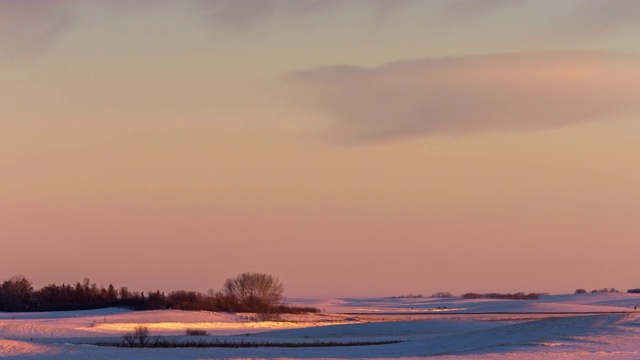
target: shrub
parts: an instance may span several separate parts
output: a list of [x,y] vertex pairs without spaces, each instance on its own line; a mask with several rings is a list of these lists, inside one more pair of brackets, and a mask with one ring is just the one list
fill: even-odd
[[284,305],[280,305],[273,310],[276,312],[282,314],[286,313],[289,314],[299,314],[318,313],[321,311],[320,310],[316,308],[312,307],[304,307],[296,306]]
[[471,293],[466,293],[462,295],[462,298],[465,299],[478,299],[483,298],[483,295],[481,294],[475,293],[469,292]]
[[522,292],[518,293],[511,294],[509,293],[505,294],[499,293],[487,293],[483,294],[473,293],[467,293],[462,295],[462,299],[479,299],[483,298],[490,299],[497,299],[520,300],[538,300],[541,294],[536,293],[532,293],[526,294]]
[[431,298],[447,298],[454,297],[454,295],[448,292],[437,292],[432,295],[431,294]]
[[413,298],[422,298],[423,296],[424,295],[420,294],[415,295],[410,293],[411,294],[397,296],[393,296],[390,298],[395,299]]
[[261,322],[272,321],[277,321],[281,320],[281,314],[277,312],[271,311],[260,311],[262,312],[257,312],[254,318],[252,319],[255,321]]
[[640,288],[634,288],[636,289],[631,289],[627,290],[627,293],[640,293]]
[[[145,346],[147,348],[231,348],[235,349],[252,348],[308,348],[331,347],[343,347],[366,346],[395,344],[405,342],[404,340],[357,341],[323,341],[307,342],[303,341],[289,342],[251,341],[220,341],[216,339],[215,341],[171,341],[158,337],[153,341],[148,342]],[[90,345],[110,347],[130,347],[122,342],[97,342]]]
[[585,294],[588,292],[584,289],[576,289],[574,293],[575,294]]
[[269,313],[275,307],[279,306],[283,301],[284,286],[280,282],[278,278],[270,275],[258,273],[252,273],[248,272],[226,280],[224,284],[223,291],[237,302],[241,309],[245,311],[252,311],[262,313]]
[[185,333],[189,336],[203,336],[207,335],[207,332],[205,330],[193,329],[186,329]]
[[592,293],[618,293],[619,291],[614,288],[602,288],[600,289],[595,289],[590,292]]
[[123,336],[123,342],[126,347],[147,347],[149,342],[149,332],[148,327],[144,326],[137,326],[132,333],[128,333]]

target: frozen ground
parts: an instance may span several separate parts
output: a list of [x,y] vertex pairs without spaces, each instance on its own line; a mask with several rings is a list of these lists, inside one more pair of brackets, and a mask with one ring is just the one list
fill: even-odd
[[[640,312],[634,312],[633,306],[640,305],[640,294],[584,294],[547,296],[535,301],[436,299],[421,298],[294,300],[294,304],[315,306],[323,310],[322,315],[290,315],[274,322],[260,322],[245,314],[174,311],[158,311],[136,312],[116,308],[86,311],[39,313],[0,313],[0,359],[176,359],[269,358],[413,358],[436,357],[443,360],[474,359],[640,359]],[[147,326],[153,335],[178,340],[297,343],[401,340],[398,344],[347,347],[305,348],[217,348],[139,349],[100,347],[91,344],[100,341],[119,341],[122,335],[140,324]],[[209,335],[202,337],[185,337],[185,329],[205,329]]]

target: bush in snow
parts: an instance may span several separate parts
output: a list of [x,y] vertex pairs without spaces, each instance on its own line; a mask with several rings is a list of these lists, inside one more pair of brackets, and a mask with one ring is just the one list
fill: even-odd
[[265,274],[248,272],[226,280],[223,287],[223,292],[236,301],[240,308],[245,311],[251,311],[259,313],[272,313],[275,308],[282,304],[284,297],[284,287],[277,277]]
[[149,332],[148,327],[144,326],[137,326],[132,333],[128,333],[123,336],[123,343],[128,347],[146,347],[149,342]]
[[447,298],[454,297],[454,295],[449,292],[437,292],[432,295],[431,294],[431,298]]
[[203,336],[207,335],[207,332],[205,330],[193,329],[186,329],[185,333],[189,336]]

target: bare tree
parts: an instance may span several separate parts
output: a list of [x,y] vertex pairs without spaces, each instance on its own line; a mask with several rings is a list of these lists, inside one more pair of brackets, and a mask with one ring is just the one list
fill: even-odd
[[31,281],[22,276],[14,276],[3,282],[0,287],[0,309],[7,311],[20,311],[27,310],[29,307],[31,298],[33,293],[33,289]]
[[123,340],[124,344],[128,347],[146,347],[149,342],[149,331],[147,326],[139,326],[135,327],[133,333],[128,333],[123,336]]
[[282,304],[283,300],[284,287],[277,277],[265,274],[248,272],[226,280],[223,288],[223,292],[232,297],[246,310],[261,312],[269,312],[275,307]]

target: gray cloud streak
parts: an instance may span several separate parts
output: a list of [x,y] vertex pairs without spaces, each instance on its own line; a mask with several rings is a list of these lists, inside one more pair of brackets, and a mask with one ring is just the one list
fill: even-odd
[[[375,18],[375,23],[380,23],[386,14],[390,13],[400,8],[417,2],[417,0],[285,0],[200,0],[200,4],[212,11],[214,20],[236,27],[242,28],[250,26],[257,22],[264,21],[278,12],[299,14],[326,11],[333,11],[346,6],[353,6],[368,7],[373,11]],[[443,16],[450,20],[460,18],[464,20],[474,18],[503,7],[522,3],[527,0],[435,0],[431,3],[440,6],[444,12]]]
[[280,0],[239,0],[231,1],[221,0],[215,1],[201,1],[201,7],[211,12],[213,20],[233,27],[242,28],[247,27],[258,21],[265,20],[274,14],[278,8]]
[[495,11],[505,7],[524,4],[527,0],[449,0],[445,2],[446,6],[445,15],[449,20],[462,21],[483,16],[493,11]]
[[[125,11],[144,11],[163,6],[176,5],[172,0],[90,0],[83,2],[68,0],[0,0],[0,58],[17,59],[27,59],[34,58],[42,54],[73,20],[75,7],[82,6],[91,2]],[[250,27],[260,22],[268,20],[279,12],[298,15],[335,11],[345,7],[358,7],[371,10],[372,16],[372,29],[378,29],[387,15],[399,9],[406,8],[419,2],[418,0],[187,0],[187,4],[193,4],[196,10],[211,18],[214,22],[238,29]],[[640,26],[640,0],[583,0],[575,2],[575,10],[560,22],[552,26],[544,41],[562,41],[596,37],[627,27]],[[530,0],[433,0],[429,4],[433,13],[425,14],[425,21],[433,22],[441,26],[446,26],[475,19],[504,8],[525,3]]]
[[266,20],[277,13],[306,14],[320,12],[335,11],[348,5],[354,5],[369,7],[380,17],[387,13],[392,11],[397,8],[410,3],[415,0],[370,0],[366,1],[358,0],[200,0],[201,7],[207,9],[211,12],[213,20],[237,28],[245,28]]
[[288,74],[285,78],[303,104],[308,105],[310,111],[318,111],[333,121],[331,135],[334,140],[345,142],[362,142],[422,135],[468,133],[492,131],[526,131],[550,129],[640,112],[640,59],[632,56],[598,52],[533,52],[442,58],[430,58],[392,63],[377,68],[366,68],[351,66],[335,66],[306,70]]
[[568,40],[598,37],[623,28],[633,26],[640,27],[640,1],[636,0],[584,0],[578,8],[571,14],[563,18],[561,22],[554,25],[548,35],[549,38],[554,38],[558,40]]
[[39,1],[35,0],[2,0],[0,4],[0,58],[15,60],[31,59],[40,55],[70,22],[72,18],[68,0]]

